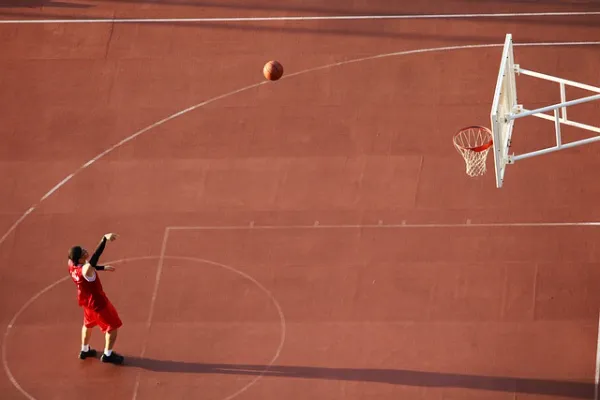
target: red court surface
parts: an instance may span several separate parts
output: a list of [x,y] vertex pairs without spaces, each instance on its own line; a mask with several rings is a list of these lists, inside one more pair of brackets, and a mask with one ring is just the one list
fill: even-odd
[[[0,308],[2,364],[1,399],[196,399],[457,399],[526,400],[595,398],[600,288],[600,211],[597,207],[600,146],[594,144],[519,162],[508,167],[503,189],[496,189],[492,171],[479,180],[466,177],[463,160],[452,146],[452,134],[466,125],[487,125],[505,34],[514,34],[516,62],[536,71],[599,86],[600,4],[590,1],[437,1],[428,3],[315,1],[29,1],[0,1],[0,31],[0,188]],[[66,250],[76,243],[92,248],[105,232],[121,234],[102,257],[118,271],[101,273],[105,289],[124,320],[115,349],[126,356],[126,365],[114,366],[77,358],[82,317],[67,271]],[[552,144],[554,129],[552,122],[526,119],[515,124],[513,146],[523,152]],[[522,77],[518,80],[519,101],[534,107],[559,102],[557,86]],[[266,82],[261,75],[263,63],[274,58],[283,63],[286,75],[279,82]],[[598,103],[573,107],[569,118],[598,125]],[[204,20],[105,22],[104,18],[199,18]],[[341,16],[404,15],[400,18],[332,19]],[[104,338],[95,330],[91,345],[101,351]],[[576,129],[564,129],[565,139],[583,137]],[[296,16],[320,17],[313,20],[272,19]],[[584,95],[573,89],[568,98]]]

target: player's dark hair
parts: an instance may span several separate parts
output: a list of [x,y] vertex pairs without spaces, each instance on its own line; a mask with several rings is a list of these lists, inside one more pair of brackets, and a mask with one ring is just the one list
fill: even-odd
[[69,251],[68,257],[72,262],[76,264],[79,260],[83,254],[83,250],[81,246],[73,246]]

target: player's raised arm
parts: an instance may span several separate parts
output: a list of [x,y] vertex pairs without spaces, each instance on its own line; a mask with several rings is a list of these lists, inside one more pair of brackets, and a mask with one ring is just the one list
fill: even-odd
[[[94,269],[104,269],[97,265],[99,261],[99,259],[103,252],[105,248],[107,241],[114,241],[118,236],[114,233],[111,233],[104,235],[98,246],[93,254],[87,263],[83,267],[82,271],[84,275],[90,278],[94,275]],[[112,266],[111,268],[108,270],[112,270]]]

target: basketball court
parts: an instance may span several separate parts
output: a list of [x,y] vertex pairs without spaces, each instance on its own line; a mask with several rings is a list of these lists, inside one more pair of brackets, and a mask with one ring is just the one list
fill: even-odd
[[[598,399],[600,214],[595,204],[600,188],[594,173],[600,167],[599,126],[600,5],[589,2],[475,2],[460,0],[396,6],[387,2],[250,1],[60,1],[0,2],[1,163],[0,249],[1,391],[3,399],[181,399],[459,399]],[[115,266],[116,272],[102,272],[102,283],[124,322],[114,349],[127,358],[123,367],[77,359],[82,318],[67,271],[66,253],[76,243],[92,249],[105,232],[119,232],[120,239],[108,245],[101,262]],[[271,83],[261,75],[264,63],[277,59],[284,67],[284,78]],[[91,347],[103,349],[103,336],[95,330]]]

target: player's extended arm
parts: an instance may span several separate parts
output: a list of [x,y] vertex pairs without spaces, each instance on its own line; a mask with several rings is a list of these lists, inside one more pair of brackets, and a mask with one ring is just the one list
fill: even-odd
[[95,268],[96,267],[100,257],[102,254],[105,248],[107,240],[107,236],[103,236],[103,237],[100,243],[91,257],[89,261],[90,265]]
[[99,259],[105,248],[107,240],[106,236],[103,236],[102,240],[91,257],[86,264],[82,267],[82,272],[88,279],[93,277],[98,266],[97,265]]
[[111,241],[116,239],[116,235],[111,233],[111,234],[104,235],[101,241],[90,259],[83,267],[82,273],[87,277],[90,278],[94,277],[95,270],[104,270],[105,268],[112,271],[112,267],[107,266],[107,267],[97,265],[98,261],[104,250],[107,242],[109,240]]

